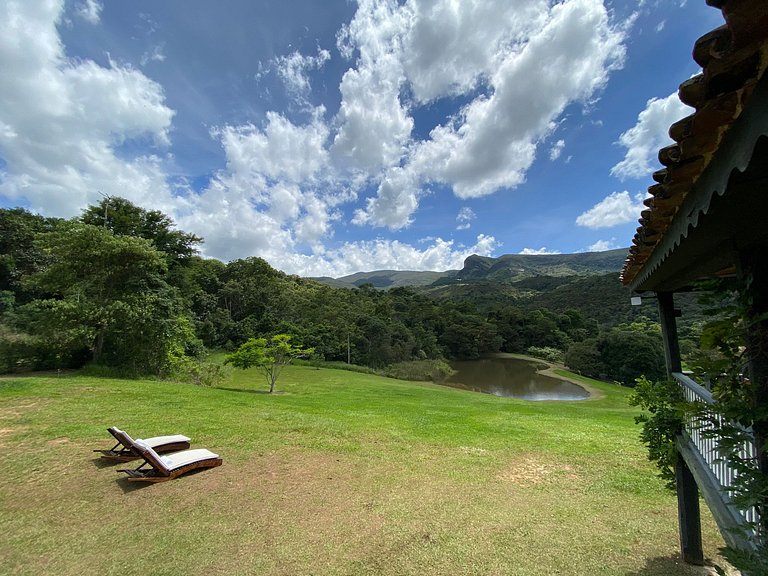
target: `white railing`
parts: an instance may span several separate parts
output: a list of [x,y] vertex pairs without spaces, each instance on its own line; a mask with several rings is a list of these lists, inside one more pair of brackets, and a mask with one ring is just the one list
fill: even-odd
[[[722,420],[719,415],[711,415],[710,420],[690,416],[685,426],[688,435],[712,474],[717,480],[722,488],[723,494],[729,497],[738,474],[721,456],[717,448],[718,438],[711,433],[716,427],[711,420],[721,424]],[[673,373],[673,377],[680,385],[688,402],[695,402],[707,404],[714,404],[711,392],[687,376],[681,373]],[[750,439],[746,441],[739,451],[742,459],[755,459],[757,455],[755,443],[751,438],[751,432],[747,429]],[[754,507],[746,510],[738,509],[740,515],[748,522],[758,527],[758,514]]]

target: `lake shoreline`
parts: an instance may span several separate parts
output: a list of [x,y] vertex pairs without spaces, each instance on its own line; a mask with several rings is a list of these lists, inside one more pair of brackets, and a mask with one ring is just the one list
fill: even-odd
[[538,373],[546,376],[571,383],[585,389],[589,395],[587,398],[577,401],[589,401],[602,399],[604,395],[602,391],[584,382],[566,377],[556,373],[554,369],[561,369],[571,372],[564,365],[539,358],[522,354],[501,352],[490,354],[486,356],[490,358],[505,358],[525,360],[538,363],[547,366],[543,369],[537,369]]

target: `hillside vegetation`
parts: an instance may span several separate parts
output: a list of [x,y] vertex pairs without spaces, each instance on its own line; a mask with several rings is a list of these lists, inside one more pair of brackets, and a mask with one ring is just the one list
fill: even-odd
[[[172,220],[160,212],[146,210],[120,198],[106,198],[73,220],[44,218],[21,209],[0,209],[0,372],[77,368],[89,363],[117,369],[122,373],[200,381],[217,372],[204,364],[205,350],[234,350],[249,339],[287,333],[322,360],[347,362],[377,369],[408,362],[472,359],[497,351],[532,354],[563,362],[583,374],[632,385],[638,376],[661,377],[665,370],[654,304],[637,308],[629,306],[629,291],[618,282],[617,271],[624,259],[623,250],[568,255],[468,257],[463,270],[454,273],[374,272],[352,276],[353,288],[338,288],[279,272],[260,258],[252,257],[225,263],[195,255],[202,239],[175,229]],[[395,286],[395,284],[433,280],[428,286]],[[683,334],[693,343],[697,336],[695,324]]]

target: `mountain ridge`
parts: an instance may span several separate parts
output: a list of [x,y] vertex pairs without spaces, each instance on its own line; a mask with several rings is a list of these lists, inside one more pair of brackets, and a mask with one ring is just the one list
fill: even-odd
[[309,279],[335,287],[355,288],[369,283],[376,288],[383,289],[406,286],[423,287],[479,281],[513,282],[536,276],[562,277],[571,276],[588,276],[619,272],[622,268],[628,249],[622,248],[614,250],[599,252],[585,252],[570,254],[546,254],[540,255],[518,254],[507,254],[497,257],[471,255],[467,257],[461,270],[433,271],[413,271],[379,270],[356,273],[337,278],[323,277],[314,277]]

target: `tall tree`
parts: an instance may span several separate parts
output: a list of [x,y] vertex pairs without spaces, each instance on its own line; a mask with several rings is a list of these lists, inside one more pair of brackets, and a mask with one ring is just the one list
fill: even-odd
[[197,247],[203,240],[195,235],[174,229],[175,224],[171,218],[158,210],[146,210],[121,197],[105,197],[96,205],[89,206],[83,213],[80,219],[83,223],[105,228],[120,236],[132,236],[146,239],[151,241],[156,249],[164,253],[171,265],[187,260],[197,252]]
[[[30,277],[30,283],[51,296],[32,305],[38,331],[54,334],[69,334],[73,345],[87,346],[92,352],[92,360],[99,364],[104,356],[111,365],[131,365],[138,371],[159,371],[163,362],[163,355],[175,333],[173,326],[178,323],[181,314],[176,293],[162,278],[167,268],[165,257],[146,239],[115,235],[107,228],[80,224],[70,224],[57,231],[40,236],[40,246],[51,259],[51,264]],[[126,343],[132,344],[133,358],[126,358]]]

